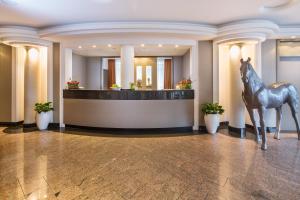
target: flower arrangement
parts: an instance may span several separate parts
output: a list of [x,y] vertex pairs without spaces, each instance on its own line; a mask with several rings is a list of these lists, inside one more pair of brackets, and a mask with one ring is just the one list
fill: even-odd
[[68,89],[79,89],[79,84],[80,82],[72,80],[68,82],[67,81]]
[[187,79],[183,80],[177,83],[176,85],[176,89],[192,89],[192,81],[190,79]]
[[117,84],[113,84],[110,88],[110,89],[115,90],[120,90],[122,88]]
[[220,115],[224,113],[224,111],[225,111],[221,105],[218,104],[220,103],[204,103],[206,104],[202,104],[202,110],[203,114],[207,115],[208,114],[220,114]]
[[140,79],[136,81],[136,84],[137,88],[142,88],[142,79],[141,81]]
[[45,103],[36,103],[34,109],[37,113],[39,113],[53,111],[52,102],[47,102]]
[[136,83],[130,82],[130,88],[131,90],[135,90],[136,85],[134,84]]

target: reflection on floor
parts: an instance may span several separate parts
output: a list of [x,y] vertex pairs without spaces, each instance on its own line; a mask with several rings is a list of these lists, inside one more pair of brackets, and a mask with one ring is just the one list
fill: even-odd
[[206,134],[200,135],[157,135],[127,136],[123,135],[115,136],[107,134],[89,134],[78,131],[71,131],[63,133],[53,131],[20,133],[16,130],[12,131],[0,127],[0,199],[18,200],[23,199],[60,199],[64,200],[105,199],[213,199],[300,199],[300,142],[298,142],[296,134],[283,134],[280,142],[269,137],[269,149],[265,152],[251,139],[242,139],[234,138],[224,134],[219,134],[214,136]]

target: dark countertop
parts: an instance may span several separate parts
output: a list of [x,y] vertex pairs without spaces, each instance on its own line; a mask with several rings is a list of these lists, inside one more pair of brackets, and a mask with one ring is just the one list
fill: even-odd
[[66,99],[92,99],[119,100],[167,100],[190,99],[194,99],[194,90],[127,90],[129,89],[121,90],[86,90],[82,89],[74,90],[69,90],[67,89],[63,91],[63,97]]

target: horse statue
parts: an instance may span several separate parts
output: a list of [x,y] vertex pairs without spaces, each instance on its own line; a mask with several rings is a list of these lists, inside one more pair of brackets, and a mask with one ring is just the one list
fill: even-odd
[[300,133],[299,128],[298,115],[299,97],[297,89],[292,84],[286,83],[275,83],[267,87],[265,85],[262,80],[258,76],[250,63],[250,58],[246,61],[240,60],[241,62],[240,72],[242,81],[244,85],[244,90],[242,93],[242,97],[250,116],[251,121],[254,126],[256,137],[257,142],[261,141],[258,128],[255,122],[254,109],[257,109],[259,114],[261,131],[262,131],[262,142],[261,149],[266,151],[267,147],[267,139],[266,134],[265,115],[266,109],[270,109],[275,108],[277,113],[276,127],[276,131],[273,138],[280,140],[280,127],[282,115],[282,107],[286,102],[289,106],[296,125],[298,136],[298,140],[300,140]]

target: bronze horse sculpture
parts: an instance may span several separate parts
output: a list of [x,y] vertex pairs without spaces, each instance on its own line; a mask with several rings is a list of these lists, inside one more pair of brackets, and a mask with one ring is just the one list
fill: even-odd
[[267,139],[266,134],[265,115],[266,109],[270,109],[275,108],[277,113],[276,128],[276,132],[274,136],[275,139],[280,139],[280,127],[282,115],[282,108],[283,104],[287,103],[291,109],[292,115],[295,121],[298,135],[298,140],[300,140],[300,136],[298,116],[299,97],[297,89],[291,84],[287,83],[275,83],[267,87],[259,77],[250,63],[250,59],[249,57],[247,61],[241,60],[241,65],[240,70],[242,81],[244,85],[244,90],[242,93],[242,97],[250,116],[250,118],[254,127],[256,136],[257,142],[260,142],[259,130],[255,121],[254,113],[254,109],[257,109],[259,114],[261,131],[262,131],[262,144],[261,149],[266,150],[267,148]]

